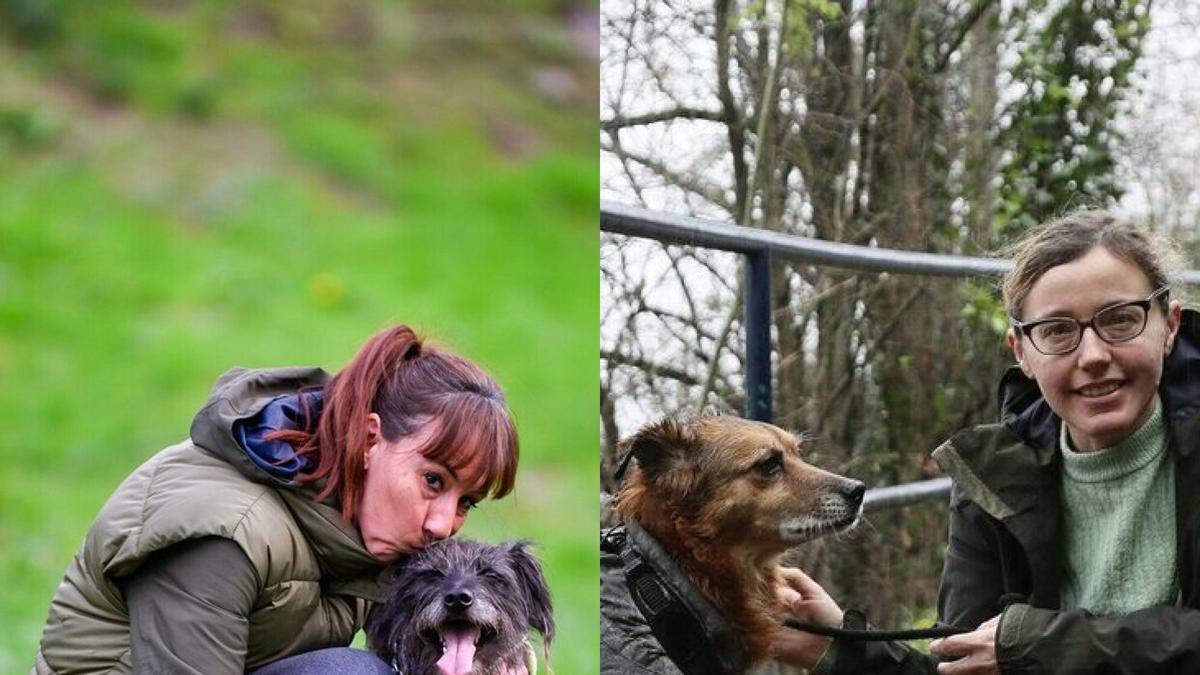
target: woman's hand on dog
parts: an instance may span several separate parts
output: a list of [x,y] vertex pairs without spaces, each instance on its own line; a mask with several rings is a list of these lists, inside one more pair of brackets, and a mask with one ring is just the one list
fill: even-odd
[[778,582],[776,596],[784,610],[799,619],[836,627],[841,625],[843,618],[843,611],[821,586],[798,568],[779,567],[777,571]]
[[[797,568],[780,567],[777,572],[776,598],[783,612],[804,621],[836,627],[842,625],[843,611],[821,586]],[[828,649],[832,639],[781,626],[775,630],[772,641],[773,658],[789,665],[811,668],[817,664]]]
[[974,631],[937,640],[932,643],[930,651],[934,655],[957,659],[939,664],[937,668],[938,675],[999,675],[1000,671],[997,662],[995,645],[996,635],[1000,614],[980,624]]

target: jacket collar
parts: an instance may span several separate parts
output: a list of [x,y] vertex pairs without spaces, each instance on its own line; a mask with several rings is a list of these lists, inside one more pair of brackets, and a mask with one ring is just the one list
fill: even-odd
[[309,490],[282,488],[278,491],[317,557],[328,593],[350,595],[374,601],[383,601],[386,566],[367,551],[357,527],[343,520],[339,508],[314,501]]

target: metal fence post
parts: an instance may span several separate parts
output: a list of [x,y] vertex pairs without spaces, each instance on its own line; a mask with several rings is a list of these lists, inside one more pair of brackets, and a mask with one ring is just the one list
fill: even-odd
[[772,396],[770,355],[771,303],[770,253],[767,249],[746,254],[745,261],[744,321],[746,342],[746,414],[749,419],[767,422],[772,420]]

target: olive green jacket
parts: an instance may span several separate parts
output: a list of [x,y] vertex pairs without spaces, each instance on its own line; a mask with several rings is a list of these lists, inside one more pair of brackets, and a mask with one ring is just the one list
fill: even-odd
[[[287,656],[324,647],[347,645],[364,621],[371,601],[378,598],[382,565],[367,552],[356,528],[342,520],[336,503],[315,503],[313,489],[283,483],[257,468],[230,433],[234,421],[252,416],[275,397],[294,393],[302,386],[321,385],[328,376],[317,368],[288,368],[254,371],[235,368],[222,376],[193,422],[190,439],[158,452],[126,479],[103,506],[53,597],[32,673],[132,673],[129,614],[120,589],[120,580],[136,572],[149,555],[186,540],[215,536],[235,541],[255,568],[258,598],[250,615],[245,668],[251,669]],[[185,607],[171,619],[185,625],[190,621]]]

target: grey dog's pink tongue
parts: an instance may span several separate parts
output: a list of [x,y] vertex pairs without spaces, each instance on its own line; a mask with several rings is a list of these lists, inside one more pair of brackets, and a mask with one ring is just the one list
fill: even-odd
[[445,648],[445,652],[437,664],[439,675],[464,675],[471,670],[476,649],[476,642],[480,633],[479,626],[465,625],[446,626],[441,635]]

